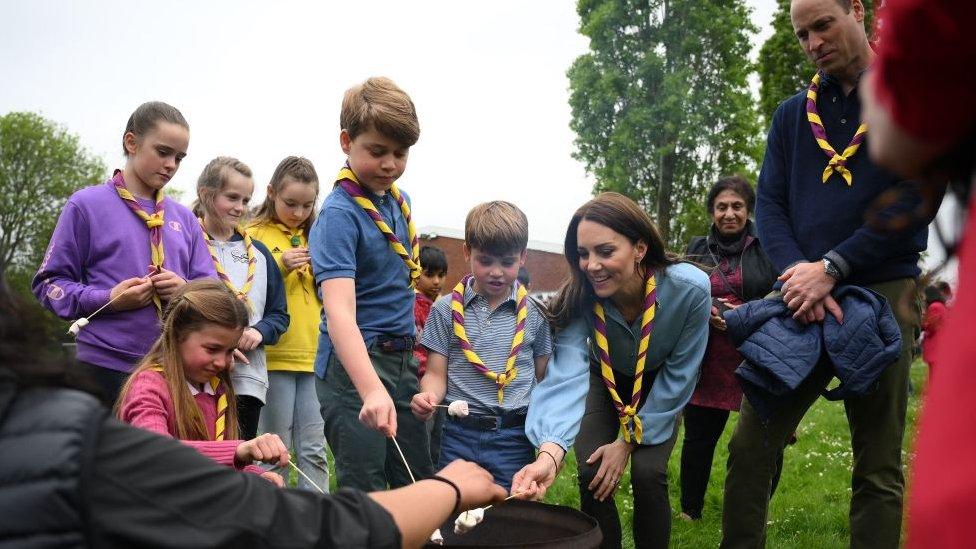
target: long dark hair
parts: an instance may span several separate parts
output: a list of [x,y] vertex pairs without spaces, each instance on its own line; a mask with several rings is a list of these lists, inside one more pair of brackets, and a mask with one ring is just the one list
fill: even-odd
[[580,268],[577,237],[578,226],[584,219],[604,226],[627,238],[633,245],[642,240],[648,247],[640,265],[646,270],[656,270],[680,262],[680,258],[665,250],[665,244],[656,226],[644,210],[628,197],[614,192],[606,192],[598,195],[577,210],[570,221],[564,241],[564,254],[569,266],[570,276],[559,291],[552,304],[552,322],[557,330],[564,328],[583,311],[588,309],[595,299],[592,286]]

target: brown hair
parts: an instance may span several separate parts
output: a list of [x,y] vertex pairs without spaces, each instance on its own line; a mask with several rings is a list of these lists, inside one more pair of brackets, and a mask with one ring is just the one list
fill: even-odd
[[567,229],[564,245],[564,255],[569,265],[570,277],[563,285],[554,299],[551,308],[556,329],[564,328],[578,315],[589,308],[596,298],[592,286],[580,268],[577,235],[578,226],[584,219],[604,226],[627,238],[633,245],[642,240],[648,247],[640,265],[646,270],[655,270],[680,262],[679,258],[666,250],[664,242],[657,228],[648,215],[630,198],[616,192],[606,192],[598,195],[578,209],[573,216]]
[[343,98],[340,116],[340,126],[353,139],[372,128],[384,136],[395,141],[405,147],[411,147],[418,141],[420,133],[419,122],[414,104],[408,95],[391,80],[384,77],[372,77],[346,91]]
[[226,185],[225,169],[231,169],[248,178],[252,178],[252,171],[246,164],[233,157],[219,156],[210,161],[204,168],[198,179],[197,186],[197,196],[191,208],[195,216],[202,218],[208,213],[213,213],[213,205],[215,197]]
[[528,222],[524,213],[512,203],[504,201],[492,201],[477,205],[467,214],[464,233],[465,243],[470,249],[478,249],[496,256],[502,256],[513,252],[520,253],[527,248],[528,234]]
[[[163,368],[161,373],[166,380],[174,408],[177,437],[182,440],[209,440],[210,436],[200,411],[189,389],[185,376],[179,345],[192,333],[213,325],[242,331],[248,324],[248,312],[244,302],[236,298],[221,281],[210,279],[202,279],[189,282],[180,288],[168,304],[164,312],[162,333],[146,356],[132,373],[121,390],[115,409],[117,416],[121,411],[121,404],[131,389],[133,381],[140,372],[155,368]],[[229,369],[225,369],[217,375],[225,387],[228,403],[225,427],[225,440],[238,439],[239,433],[236,406],[236,396],[231,383]]]
[[125,134],[131,133],[140,138],[154,129],[159,121],[163,121],[178,125],[189,130],[188,124],[179,110],[167,103],[156,101],[142,103],[130,116],[123,133],[123,153],[127,158],[129,154],[125,147],[124,138]]
[[[272,195],[280,193],[284,187],[286,176],[297,182],[314,185],[317,200],[319,193],[319,180],[315,169],[311,161],[303,157],[295,156],[288,156],[278,164],[269,182],[271,192],[267,195],[262,203],[251,212],[255,218],[251,226],[262,223],[271,222],[281,223],[275,211],[274,202]],[[307,233],[316,218],[314,206],[310,215],[299,227]]]

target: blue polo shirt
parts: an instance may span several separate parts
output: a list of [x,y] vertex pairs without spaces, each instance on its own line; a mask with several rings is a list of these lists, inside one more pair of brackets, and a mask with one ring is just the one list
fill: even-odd
[[[882,217],[912,209],[920,202],[913,185],[877,166],[869,158],[866,140],[847,164],[854,178],[851,187],[835,171],[824,184],[821,176],[829,160],[815,141],[806,113],[806,89],[781,103],[775,113],[768,136],[766,152],[758,182],[756,219],[759,237],[768,256],[780,272],[798,261],[817,261],[826,255],[840,267],[847,283],[863,285],[919,275],[918,261],[927,244],[927,224],[923,223],[919,228],[895,234],[880,233],[865,226],[865,215],[871,204],[885,191],[898,187],[906,190],[901,199],[887,208]],[[846,96],[840,84],[832,76],[822,73],[817,105],[829,142],[836,151],[844,152],[861,122],[861,102],[856,88]],[[865,139],[871,139],[870,128]]]
[[[310,233],[309,244],[312,266],[317,287],[325,280],[336,278],[351,278],[355,281],[356,321],[367,346],[371,345],[380,334],[396,336],[415,336],[414,315],[414,292],[410,286],[409,272],[404,262],[390,247],[388,241],[365,211],[338,185],[326,198]],[[366,191],[367,195],[401,242],[409,243],[407,224],[397,203],[388,193],[382,197]],[[333,343],[329,335],[324,308],[321,317],[319,342],[315,363],[315,374],[324,379],[328,362],[333,351]],[[403,192],[404,199],[410,204],[408,196]]]

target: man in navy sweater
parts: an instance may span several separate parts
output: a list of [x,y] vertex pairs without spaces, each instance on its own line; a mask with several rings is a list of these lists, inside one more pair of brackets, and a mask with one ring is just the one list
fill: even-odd
[[[810,87],[783,102],[774,113],[758,185],[757,224],[762,245],[781,275],[782,297],[800,323],[822,322],[827,314],[842,320],[842,313],[830,293],[837,285],[856,284],[884,294],[894,308],[904,342],[900,356],[880,377],[876,391],[866,396],[847,399],[844,403],[851,430],[853,455],[851,519],[851,547],[899,547],[904,482],[901,460],[912,348],[921,320],[915,293],[919,255],[927,245],[926,225],[896,235],[873,230],[866,221],[869,208],[886,190],[905,190],[881,215],[896,214],[917,204],[918,197],[910,185],[872,163],[863,142],[871,133],[862,124],[858,82],[874,58],[864,27],[864,7],[860,0],[792,0],[790,17],[801,48],[819,69]],[[821,364],[792,394],[788,403],[764,424],[748,401],[742,402],[741,415],[730,444],[724,506],[722,547],[764,547],[770,489],[777,457],[802,418],[832,377],[828,364]]]

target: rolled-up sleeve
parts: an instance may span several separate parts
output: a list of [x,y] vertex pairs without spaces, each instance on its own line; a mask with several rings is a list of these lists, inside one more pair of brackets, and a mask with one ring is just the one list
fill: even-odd
[[536,448],[545,442],[554,442],[566,450],[573,446],[585,408],[585,401],[589,386],[589,357],[587,341],[590,327],[584,318],[578,318],[556,335],[553,354],[549,362],[545,377],[533,391],[526,421],[526,435]]
[[649,394],[644,405],[638,412],[644,431],[643,444],[660,444],[672,437],[678,415],[690,399],[697,383],[701,362],[704,355],[708,339],[708,322],[711,306],[709,294],[703,288],[698,288],[694,291],[686,294],[686,302],[675,314],[685,319],[675,347],[665,360],[653,383]]

